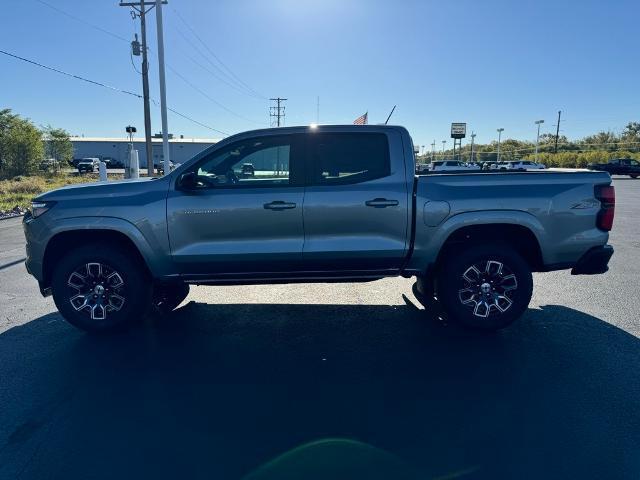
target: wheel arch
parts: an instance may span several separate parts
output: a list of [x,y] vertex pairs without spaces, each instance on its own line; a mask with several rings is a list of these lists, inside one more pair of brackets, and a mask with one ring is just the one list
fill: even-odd
[[541,247],[537,237],[529,227],[523,225],[511,223],[487,223],[463,226],[452,231],[443,243],[435,262],[436,269],[446,257],[465,245],[476,245],[493,242],[498,243],[505,243],[513,247],[516,252],[523,257],[533,271],[540,271],[544,269],[544,264]]
[[42,265],[42,287],[47,288],[51,286],[52,273],[59,260],[76,245],[84,245],[92,243],[99,244],[105,244],[118,247],[132,256],[132,260],[137,262],[146,269],[151,276],[156,276],[150,258],[149,248],[145,241],[119,229],[103,227],[95,228],[68,228],[55,233],[48,241],[45,248]]

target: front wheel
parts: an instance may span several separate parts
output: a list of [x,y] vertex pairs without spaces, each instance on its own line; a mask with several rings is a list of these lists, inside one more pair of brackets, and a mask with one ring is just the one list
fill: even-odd
[[522,315],[527,308],[532,295],[533,281],[530,267],[520,255],[507,245],[495,244],[467,248],[463,251],[448,255],[439,267],[437,295],[446,313],[452,319],[467,327],[484,330],[497,330],[509,325]]
[[62,258],[55,267],[52,278],[52,288],[53,298],[57,308],[66,320],[73,325],[83,330],[93,332],[103,332],[115,330],[129,325],[146,313],[151,303],[151,288],[147,273],[143,265],[132,259],[129,253],[106,244],[99,243],[76,248]]

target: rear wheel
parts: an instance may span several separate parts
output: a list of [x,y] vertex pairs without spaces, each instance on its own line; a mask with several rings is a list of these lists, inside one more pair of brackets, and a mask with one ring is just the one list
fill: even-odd
[[52,280],[52,292],[56,306],[66,320],[73,325],[86,331],[103,332],[115,330],[128,325],[141,318],[146,312],[151,303],[151,288],[147,273],[139,261],[132,260],[131,255],[124,251],[105,244],[94,244],[77,248],[62,258],[54,269]]
[[471,247],[462,252],[447,256],[439,268],[437,296],[449,317],[467,327],[485,330],[494,330],[506,327],[522,315],[527,308],[532,295],[533,281],[530,267],[521,256],[507,245],[497,244]]
[[638,174],[632,174],[630,176],[632,179],[636,179],[638,176]]

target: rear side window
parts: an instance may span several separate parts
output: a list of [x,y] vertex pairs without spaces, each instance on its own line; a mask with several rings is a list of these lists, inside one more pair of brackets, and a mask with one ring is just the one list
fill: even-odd
[[312,140],[311,157],[311,184],[316,185],[350,184],[363,182],[383,177],[390,175],[390,167],[389,148],[387,136],[381,133],[325,133],[311,136]]

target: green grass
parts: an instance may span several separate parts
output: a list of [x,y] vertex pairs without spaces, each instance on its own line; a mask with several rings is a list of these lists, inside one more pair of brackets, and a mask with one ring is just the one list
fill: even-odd
[[[98,174],[57,174],[59,175],[27,176],[21,176],[6,180],[0,180],[0,211],[10,210],[17,206],[27,208],[34,197],[40,194],[66,185],[97,182]],[[122,178],[122,175],[110,175],[110,179]]]

